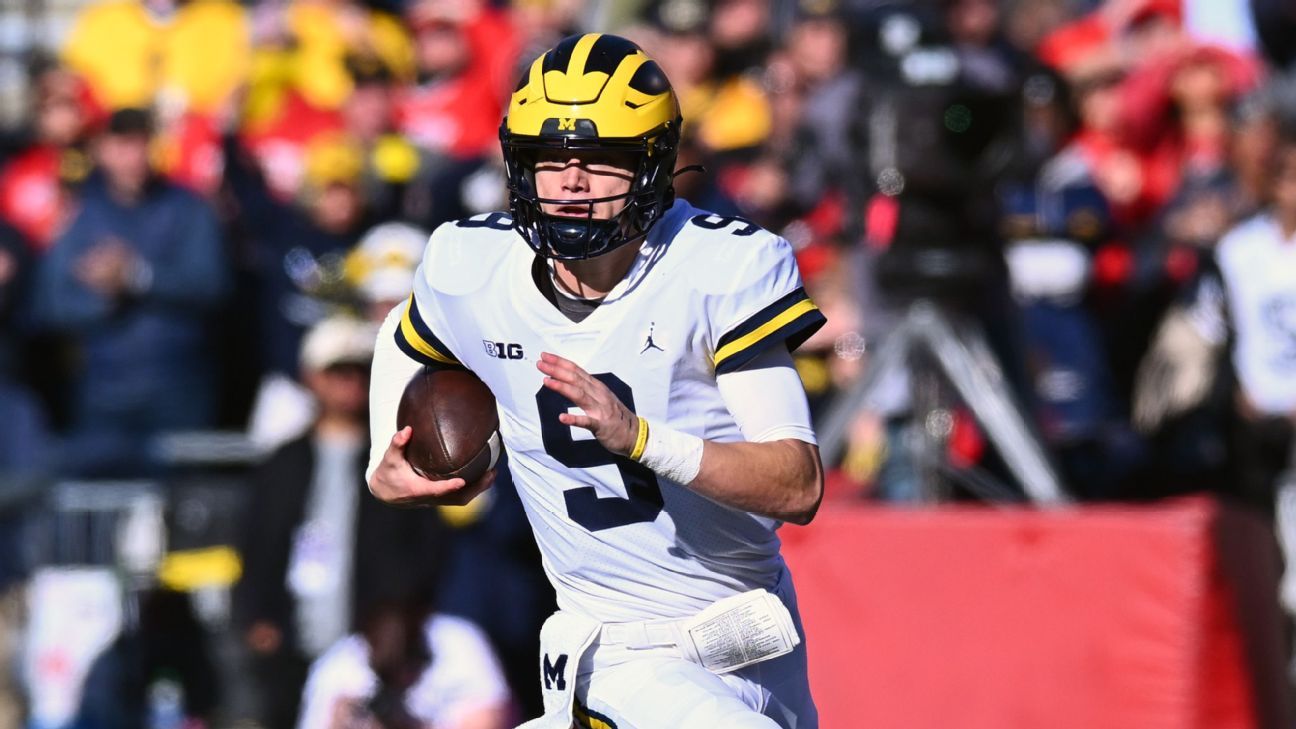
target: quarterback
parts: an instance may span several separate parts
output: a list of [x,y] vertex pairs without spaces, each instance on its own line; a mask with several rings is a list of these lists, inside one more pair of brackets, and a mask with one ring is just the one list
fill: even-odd
[[566,38],[531,64],[514,92],[500,131],[511,209],[443,225],[429,239],[410,300],[393,310],[378,338],[371,403],[373,440],[368,486],[379,499],[398,504],[463,504],[490,484],[421,479],[402,457],[410,430],[395,431],[395,406],[409,377],[421,366],[469,368],[496,396],[502,442],[560,608],[542,630],[539,668],[546,713],[526,726],[646,729],[817,727],[806,674],[806,652],[793,587],[776,532],[781,522],[809,523],[822,497],[822,471],[805,397],[789,353],[825,321],[804,290],[789,243],[743,219],[716,216],[675,198],[672,182],[682,119],[674,92],[659,67],[631,42],[613,35],[591,34]]

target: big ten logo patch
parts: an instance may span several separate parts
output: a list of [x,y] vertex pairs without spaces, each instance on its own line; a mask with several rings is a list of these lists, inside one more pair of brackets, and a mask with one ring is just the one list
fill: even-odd
[[488,356],[499,359],[516,360],[524,359],[524,354],[522,346],[517,343],[494,342],[483,340],[484,348]]
[[568,661],[568,654],[560,654],[556,660],[552,662],[548,653],[544,653],[542,661],[543,682],[546,690],[553,690],[566,691],[565,671]]

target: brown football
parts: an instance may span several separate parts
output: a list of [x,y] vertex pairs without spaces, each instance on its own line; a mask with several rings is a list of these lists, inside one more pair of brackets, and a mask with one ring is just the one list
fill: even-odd
[[397,412],[397,428],[412,426],[412,436],[405,449],[405,458],[419,475],[435,480],[462,478],[471,485],[495,464],[500,448],[498,433],[499,424],[495,400],[489,388],[473,374],[465,370],[435,370],[425,367],[418,372],[405,387]]

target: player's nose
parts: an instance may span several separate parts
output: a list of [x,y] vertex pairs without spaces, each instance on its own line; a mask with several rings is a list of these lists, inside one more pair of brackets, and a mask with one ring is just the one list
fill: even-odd
[[583,169],[578,160],[572,159],[565,167],[562,172],[561,182],[565,192],[584,192],[589,189],[588,176],[585,170]]

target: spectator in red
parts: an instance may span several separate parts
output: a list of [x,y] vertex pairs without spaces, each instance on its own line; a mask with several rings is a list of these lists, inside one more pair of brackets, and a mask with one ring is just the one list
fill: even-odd
[[[1176,288],[1189,280],[1201,267],[1202,261],[1231,225],[1257,212],[1264,201],[1276,131],[1273,103],[1267,94],[1257,93],[1243,102],[1221,98],[1223,82],[1219,67],[1210,61],[1189,61],[1171,80],[1176,101],[1173,130],[1161,132],[1179,146],[1180,168],[1178,189],[1161,210],[1149,235],[1158,255],[1165,255],[1165,272]],[[1218,51],[1209,48],[1211,57]]]
[[20,230],[34,248],[41,252],[50,246],[65,223],[69,211],[67,186],[79,183],[90,170],[90,161],[84,149],[85,138],[100,112],[85,82],[64,68],[40,61],[32,77],[35,99],[28,146],[9,160],[0,173],[0,216]]
[[516,54],[516,37],[506,19],[497,11],[484,8],[474,13],[470,7],[456,7],[434,0],[416,4],[409,12],[409,20],[413,30],[417,83],[406,91],[399,104],[398,117],[400,130],[416,144],[453,160],[479,159],[496,147],[499,122],[508,85],[502,81]]
[[241,141],[255,159],[268,190],[278,202],[289,203],[299,195],[306,180],[308,149],[317,138],[335,135],[344,127],[340,111],[316,108],[308,104],[300,94],[287,92],[273,117],[243,126]]
[[216,116],[190,111],[179,113],[171,112],[162,119],[155,156],[161,173],[174,182],[210,199],[214,196],[221,182],[224,163],[222,152],[222,133],[220,121]]
[[1112,207],[1117,229],[1129,229],[1146,220],[1159,201],[1150,193],[1146,161],[1125,143],[1121,135],[1121,85],[1127,76],[1127,66],[1114,43],[1113,33],[1099,16],[1091,16],[1060,29],[1045,39],[1038,53],[1042,60],[1062,73],[1073,87],[1080,126],[1073,143]]

